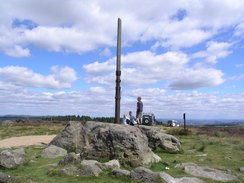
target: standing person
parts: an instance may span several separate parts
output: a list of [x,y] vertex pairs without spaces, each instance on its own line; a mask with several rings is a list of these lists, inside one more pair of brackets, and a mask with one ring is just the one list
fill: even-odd
[[137,124],[136,119],[132,114],[132,111],[129,111],[130,125],[136,125]]
[[138,120],[138,124],[142,124],[142,118],[143,106],[143,102],[140,100],[143,98],[139,97],[137,99],[138,102],[137,103],[136,117]]

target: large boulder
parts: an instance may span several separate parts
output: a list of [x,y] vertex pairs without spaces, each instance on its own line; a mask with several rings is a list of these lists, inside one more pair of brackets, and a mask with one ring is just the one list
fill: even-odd
[[194,177],[187,177],[175,178],[168,174],[164,172],[159,172],[159,176],[161,181],[165,183],[204,183],[204,181],[198,178]]
[[11,177],[9,177],[11,176],[4,173],[0,172],[0,183],[5,183],[9,181]]
[[149,143],[149,147],[153,149],[151,150],[161,150],[169,152],[179,152],[181,149],[181,145],[179,140],[175,137],[171,135],[164,133],[165,132],[161,129],[157,127],[147,126],[141,125],[137,127],[147,136]]
[[41,156],[44,158],[49,158],[51,159],[56,158],[61,156],[65,156],[67,153],[67,151],[65,149],[58,147],[54,145],[51,145],[47,147],[41,152]]
[[83,170],[81,171],[80,176],[99,176],[99,175],[102,171],[103,170],[96,165],[87,165],[89,166],[85,166]]
[[50,143],[50,145],[55,145],[61,147],[70,151],[75,151],[81,154],[81,159],[88,159],[99,160],[103,158],[108,159],[118,159],[121,165],[126,166],[137,167],[143,165],[147,165],[154,162],[158,162],[160,158],[152,152],[148,145],[148,139],[146,135],[142,133],[139,128],[128,125],[112,124],[108,123],[94,122],[91,121],[87,122],[77,122],[73,121],[68,124],[64,130],[53,139]]
[[73,152],[72,152],[68,154],[61,159],[58,163],[58,165],[65,165],[69,164],[78,163],[80,162],[80,156],[76,154]]
[[0,166],[7,168],[13,168],[26,162],[25,156],[25,152],[23,148],[19,149],[13,150],[4,150],[0,152]]
[[196,164],[189,162],[187,163],[178,164],[174,167],[179,168],[183,168],[185,172],[194,176],[202,177],[212,179],[218,181],[226,182],[235,180],[237,177],[233,175],[227,174],[219,170],[205,166],[199,166]]
[[110,173],[110,175],[119,176],[126,177],[130,177],[130,171],[126,170],[118,169],[113,169]]
[[138,167],[131,171],[130,175],[132,179],[140,181],[144,183],[204,183],[204,181],[198,178],[193,177],[189,177],[175,178],[168,174],[164,172],[154,172],[146,168],[142,167]]
[[133,169],[130,174],[131,178],[134,180],[138,180],[142,182],[149,183],[163,182],[161,180],[160,182],[160,177],[158,172],[154,172],[146,168],[142,167],[138,167],[134,169]]
[[72,165],[67,167],[66,167],[58,171],[62,174],[67,175],[71,175],[80,176],[81,172],[81,169],[78,168]]
[[110,160],[110,161],[105,163],[101,163],[95,160],[82,160],[80,164],[85,167],[87,166],[91,166],[95,165],[102,169],[119,169],[120,167],[120,162],[119,164],[118,160]]

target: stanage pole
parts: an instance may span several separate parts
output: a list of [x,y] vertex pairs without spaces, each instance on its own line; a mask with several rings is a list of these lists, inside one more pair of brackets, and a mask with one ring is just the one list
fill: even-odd
[[121,93],[121,89],[120,85],[121,81],[120,76],[121,78],[121,20],[122,19],[118,18],[118,22],[117,35],[117,55],[116,72],[116,89],[115,87],[116,92],[115,99],[115,123],[119,124],[120,122],[120,105]]

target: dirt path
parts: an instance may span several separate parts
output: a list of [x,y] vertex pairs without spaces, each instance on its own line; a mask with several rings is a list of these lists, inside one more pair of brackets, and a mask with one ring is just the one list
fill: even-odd
[[0,140],[0,148],[8,148],[22,146],[38,145],[47,144],[57,135],[41,135],[39,136],[28,136],[14,137],[6,139]]

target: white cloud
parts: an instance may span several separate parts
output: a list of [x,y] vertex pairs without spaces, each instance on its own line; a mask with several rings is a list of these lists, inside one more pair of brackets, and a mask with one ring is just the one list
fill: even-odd
[[[106,47],[115,46],[116,38],[116,21],[117,17],[121,17],[123,22],[123,45],[129,45],[137,41],[149,41],[153,40],[159,43],[158,45],[170,48],[177,49],[184,47],[190,47],[203,42],[222,31],[225,27],[237,25],[235,36],[241,36],[244,3],[240,0],[234,0],[219,1],[221,0],[178,1],[158,0],[153,3],[139,0],[126,2],[105,1],[101,0],[89,1],[70,0],[72,1],[57,0],[51,1],[45,0],[38,2],[30,0],[14,0],[2,2],[0,6],[1,16],[0,36],[6,38],[4,45],[0,42],[0,49],[7,54],[7,50],[14,50],[16,46],[22,50],[22,54],[8,54],[15,56],[28,56],[28,45],[34,45],[45,50],[60,52],[65,52],[84,53],[104,46]],[[36,26],[31,28],[21,25],[12,25],[17,18],[20,22],[26,20],[33,22]],[[177,12],[182,9],[186,12],[183,19],[172,19],[172,16],[177,16]],[[17,28],[21,28],[21,31],[16,31]]]
[[243,37],[244,35],[244,22],[241,23],[236,26],[234,35],[238,37],[241,36],[239,37]]
[[32,43],[38,47],[39,48],[46,49],[50,51],[61,52],[70,52],[81,53],[89,51],[96,49],[99,45],[110,45],[110,47],[113,43],[113,39],[108,36],[105,36],[88,32],[85,32],[81,30],[80,31],[76,28],[71,27],[71,28],[46,27],[45,27],[40,26],[31,30],[26,30],[24,33],[27,42]]
[[24,88],[19,86],[14,85],[10,83],[5,83],[7,82],[0,81],[0,89],[2,92],[7,91],[18,91],[19,89],[24,90]]
[[175,79],[169,84],[168,85],[169,88],[177,90],[184,90],[200,88],[208,86],[209,87],[211,87],[219,85],[223,83],[224,81],[223,76],[223,72],[219,71],[221,70],[211,69],[205,69],[201,68],[203,69],[187,69],[184,71],[177,73],[177,75]]
[[195,58],[206,58],[206,63],[212,64],[216,64],[219,58],[224,58],[228,56],[228,55],[232,53],[233,52],[228,49],[232,46],[232,43],[225,42],[221,42],[209,41],[211,42],[207,42],[207,47],[206,51],[201,51],[194,54],[193,55],[192,57]]
[[185,32],[181,32],[174,34],[172,34],[169,39],[166,40],[168,41],[162,42],[162,46],[165,47],[171,47],[176,48],[181,47],[179,48],[189,47],[193,46],[204,41],[214,35],[213,34],[213,33],[200,30],[189,30]]
[[244,64],[236,64],[235,67],[240,68],[244,68]]
[[[135,87],[151,85],[163,80],[168,82],[167,87],[178,90],[193,89],[204,87],[209,87],[216,86],[223,83],[223,73],[219,70],[211,68],[197,67],[191,67],[188,65],[189,59],[187,55],[181,52],[167,52],[167,53],[158,55],[152,52],[148,51],[144,51],[142,52],[136,52],[125,55],[121,57],[122,63],[122,85],[125,86],[135,86]],[[99,63],[100,62],[95,62],[91,64],[84,65],[83,69],[84,68],[87,74],[87,82],[105,85],[113,85],[115,80],[115,58],[114,58],[107,61]]]
[[6,52],[4,53],[7,55],[13,57],[18,57],[16,58],[22,57],[26,57],[30,56],[30,51],[28,48],[24,48],[21,46],[19,46],[19,44],[24,43],[24,38],[22,34],[23,29],[21,28],[17,28],[13,29],[3,26],[0,25],[0,51]]
[[8,66],[6,67],[0,68],[0,76],[4,79],[2,80],[6,82],[14,85],[28,87],[46,88],[55,89],[60,89],[69,88],[71,87],[71,83],[77,80],[76,72],[71,68],[69,67],[60,68],[56,66],[51,68],[51,70],[55,73],[47,76],[40,75],[42,74],[35,73],[31,70],[27,68],[23,67],[15,66]]
[[[149,88],[147,89],[124,90],[122,94],[121,105],[121,114],[126,113],[131,110],[135,114],[136,106],[136,98],[140,95],[144,104],[144,112],[153,112],[157,118],[181,118],[183,113],[187,113],[188,119],[203,118],[201,119],[214,118],[219,118],[223,119],[226,118],[239,119],[244,118],[242,110],[244,106],[244,93],[240,93],[233,95],[224,95],[220,96],[216,93],[203,93],[195,91],[189,92],[177,92],[173,94],[168,93],[164,90],[157,88]],[[17,92],[11,92],[11,90],[17,91],[13,88],[9,88],[9,93],[0,89],[0,105],[1,109],[0,114],[5,114],[13,111],[17,114],[53,115],[67,115],[69,114],[99,116],[114,116],[114,88],[107,88],[95,87],[83,91],[63,92],[56,92],[52,93],[46,92],[37,92],[19,89]]]
[[22,47],[18,46],[14,46],[14,48],[5,50],[6,55],[14,57],[26,57],[30,56],[30,50],[28,49],[23,49]]
[[109,48],[105,48],[100,54],[100,55],[108,57],[112,56],[112,54]]
[[244,80],[244,74],[239,74],[241,75],[232,76],[227,79],[231,80]]

